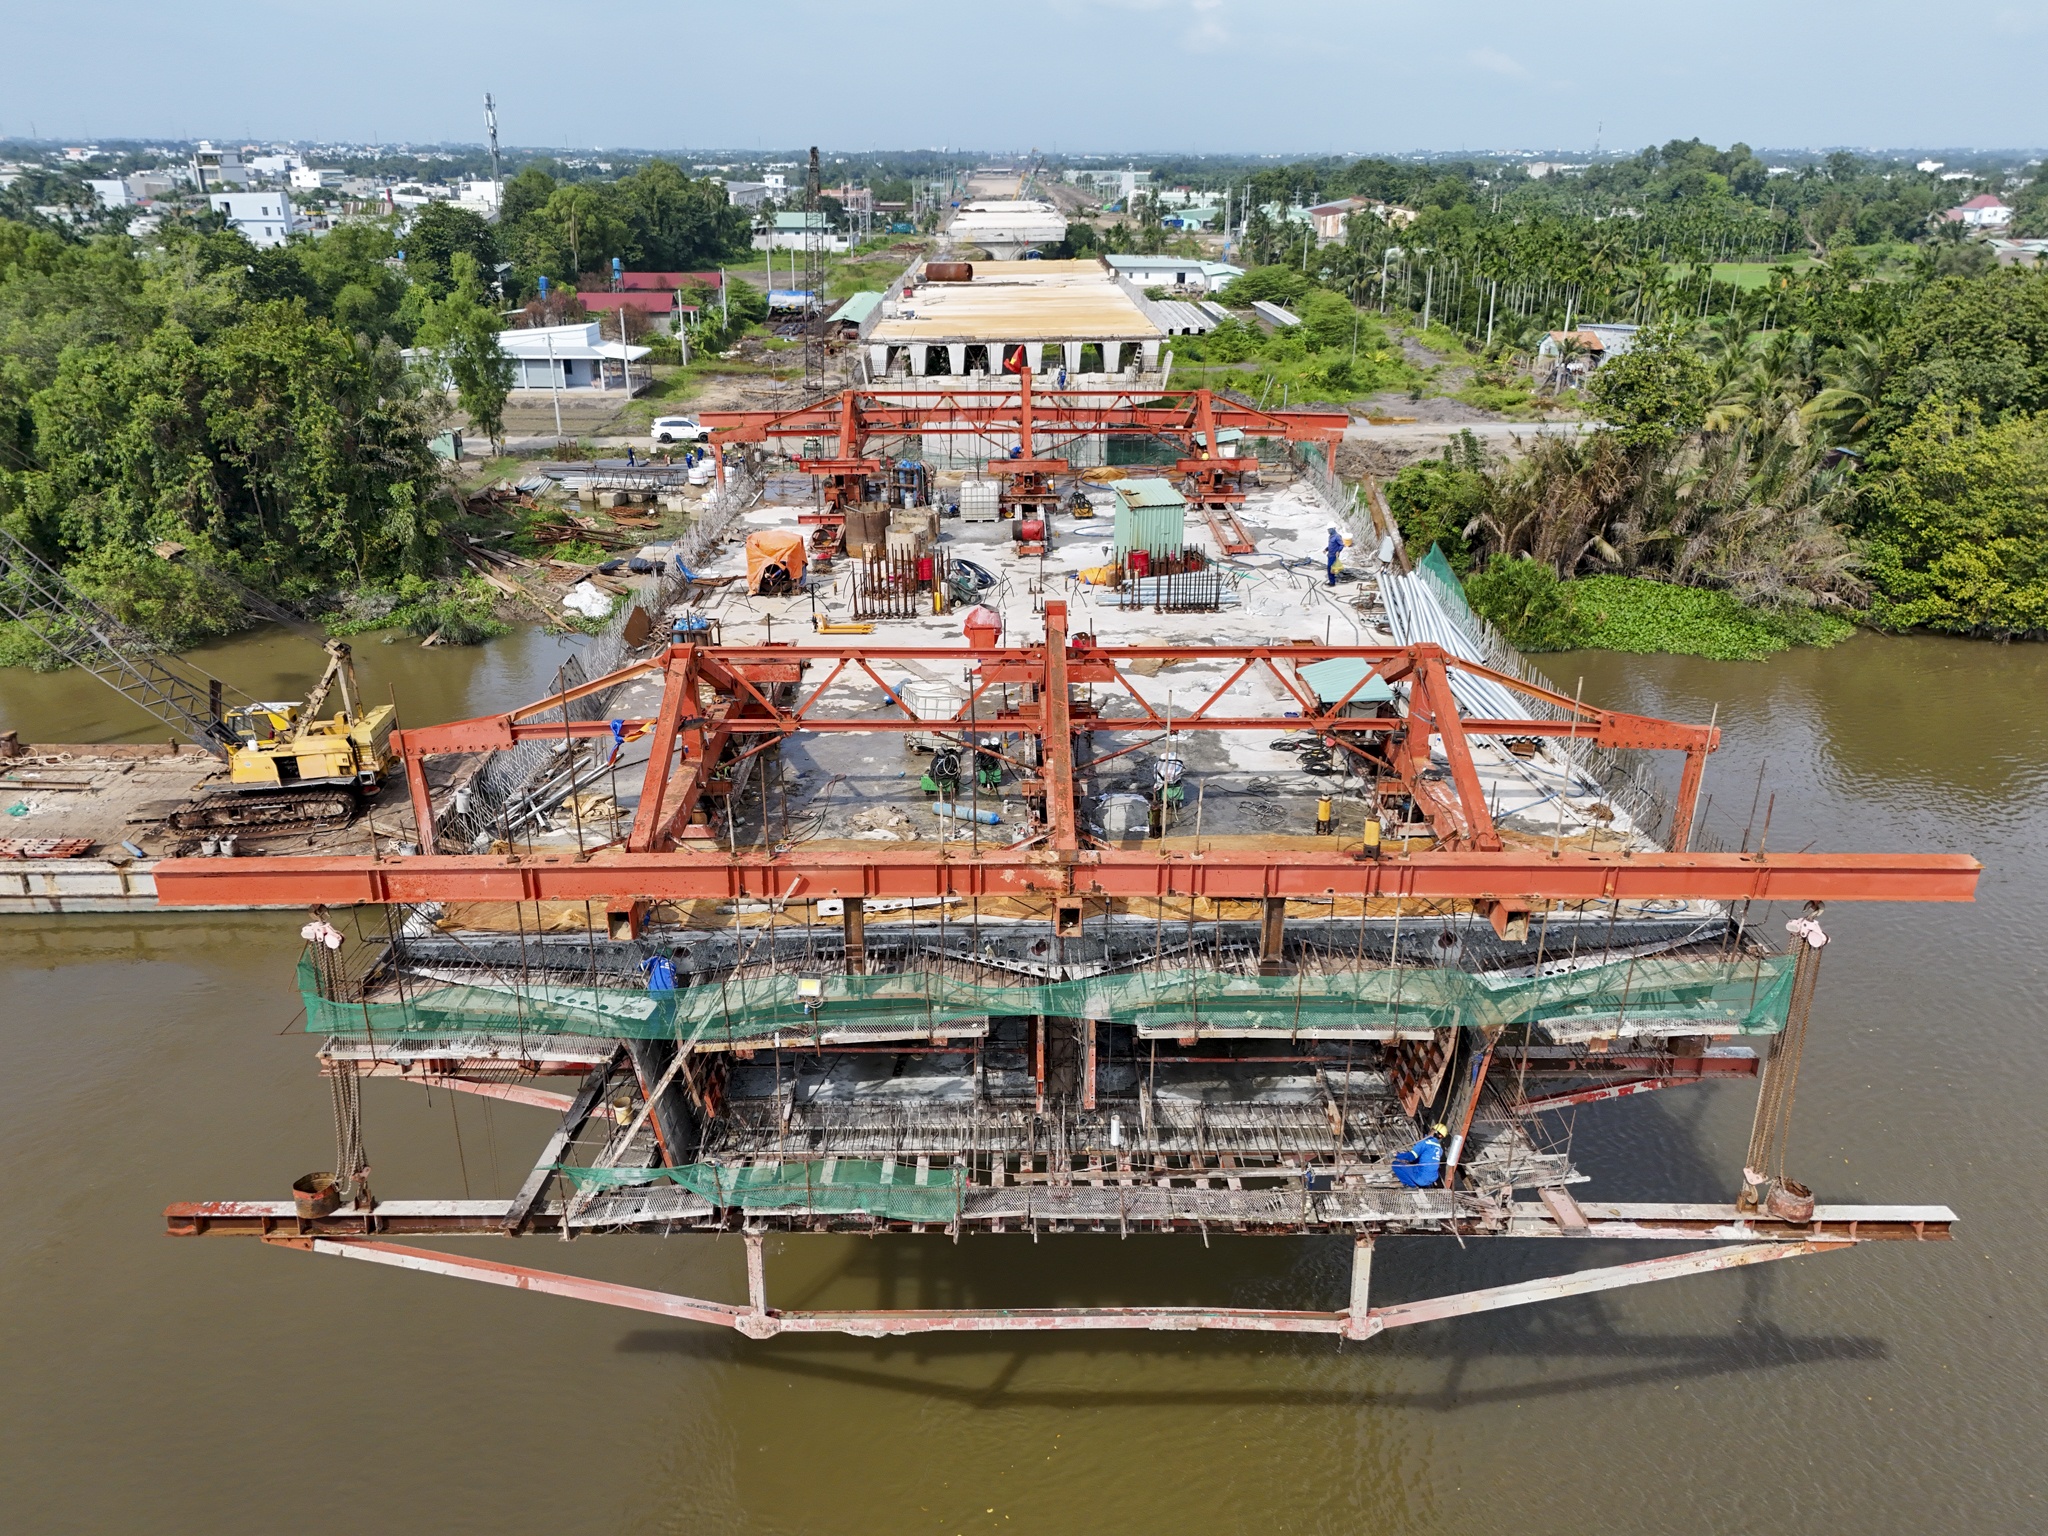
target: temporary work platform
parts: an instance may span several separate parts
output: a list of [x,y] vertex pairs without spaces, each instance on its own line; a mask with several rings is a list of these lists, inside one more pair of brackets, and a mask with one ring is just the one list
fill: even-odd
[[[611,678],[659,677],[660,708],[644,719],[574,721],[571,690],[521,710],[393,736],[414,785],[431,755],[646,733],[651,752],[632,827],[616,845],[440,852],[425,790],[414,793],[423,851],[391,857],[165,861],[155,874],[162,904],[499,906],[519,920],[451,934],[419,912],[382,943],[346,947],[317,911],[300,983],[337,1101],[338,1186],[306,1181],[301,1200],[178,1204],[166,1216],[174,1234],[258,1236],[285,1246],[727,1325],[748,1334],[1147,1327],[1325,1332],[1358,1339],[1410,1323],[1894,1238],[1946,1237],[1946,1208],[1818,1205],[1784,1174],[1784,1133],[1825,936],[1801,918],[1791,954],[1774,953],[1747,903],[1971,899],[1979,866],[1963,855],[1693,852],[1692,813],[1717,729],[1598,709],[1429,646],[1217,645],[1230,680],[1166,715],[1142,684],[1186,648],[1097,643],[1048,600],[1042,639],[1003,647],[673,646]],[[768,1231],[1338,1233],[1354,1239],[1352,1295],[1343,1310],[1121,1307],[815,1313],[768,1305],[762,1239]],[[1759,1077],[1759,1111],[1739,1198],[1728,1204],[1591,1204],[1546,1110],[1747,1075]],[[560,1124],[512,1200],[378,1201],[369,1192],[353,1104],[361,1078],[397,1078],[549,1109]],[[1540,838],[1497,825],[1473,753],[1477,739],[1681,753],[1672,852],[1596,835]],[[775,835],[761,760],[914,736],[953,742],[965,765],[935,841]],[[1374,814],[1357,838],[1215,833],[1173,767],[1216,740],[1281,733],[1347,767]],[[751,1281],[746,1304],[699,1300],[402,1245],[404,1236],[745,1232]],[[1387,1234],[1713,1243],[1690,1252],[1414,1303],[1370,1304],[1372,1243]],[[951,664],[970,680],[947,718],[913,714],[891,676]],[[1152,829],[1090,813],[1151,752]],[[1459,673],[1528,703],[1523,716],[1466,715],[1451,685]],[[1287,707],[1246,707],[1238,683],[1258,677]],[[1008,814],[961,803],[989,773]],[[1441,1177],[1403,1172],[1421,1140],[1441,1159]],[[572,1095],[533,1082],[577,1078]]]

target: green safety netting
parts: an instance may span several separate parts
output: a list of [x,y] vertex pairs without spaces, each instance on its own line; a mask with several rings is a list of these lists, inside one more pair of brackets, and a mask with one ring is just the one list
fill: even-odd
[[668,1181],[686,1187],[717,1206],[762,1209],[796,1208],[820,1215],[868,1213],[894,1220],[947,1223],[958,1215],[961,1192],[957,1170],[947,1167],[929,1167],[921,1185],[914,1166],[873,1160],[833,1159],[790,1162],[736,1168],[704,1163],[662,1168],[599,1168],[562,1165],[556,1170],[579,1189],[606,1189]]
[[1461,582],[1449,565],[1439,546],[1432,544],[1428,554],[1416,564],[1416,571],[1430,580],[1441,596],[1454,620],[1468,635],[1478,633],[1478,628]]
[[1727,958],[1634,957],[1539,978],[1488,977],[1459,970],[1409,967],[1267,977],[1185,968],[1138,971],[1070,981],[983,983],[930,972],[805,977],[783,974],[710,982],[672,991],[489,981],[410,981],[401,999],[341,1002],[322,995],[315,966],[302,961],[300,979],[310,1032],[354,1037],[477,1031],[518,1032],[743,1044],[750,1039],[817,1032],[935,1033],[995,1016],[1044,1015],[1137,1025],[1275,1034],[1495,1026],[1534,1022],[1575,1025],[1601,1034],[1626,1024],[1681,1033],[1776,1033],[1783,1025],[1791,988],[1791,956]]

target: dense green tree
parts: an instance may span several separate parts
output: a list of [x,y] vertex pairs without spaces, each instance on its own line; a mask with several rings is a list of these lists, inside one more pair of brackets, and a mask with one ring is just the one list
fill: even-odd
[[501,260],[495,228],[479,213],[452,203],[436,201],[420,209],[402,237],[407,275],[429,297],[440,299],[454,287],[453,257],[458,253],[468,254],[479,270],[494,277],[496,264]]
[[1668,449],[1704,425],[1712,384],[1712,372],[1678,325],[1668,322],[1638,332],[1629,351],[1598,368],[1587,389],[1596,407],[1613,426],[1621,442],[1633,448]]
[[169,320],[139,346],[108,345],[67,351],[54,382],[34,400],[37,465],[22,474],[18,529],[59,560],[98,558],[107,549],[138,549],[167,538],[194,545],[214,563],[287,591],[310,592],[344,575],[357,582],[433,565],[440,493],[420,405],[401,377],[395,352],[380,355],[291,303],[257,305],[205,343]]
[[2012,415],[1992,423],[1976,408],[1938,396],[1927,401],[1873,462],[1874,475],[1865,489],[1859,527],[1867,541],[1866,565],[1879,594],[1872,615],[1884,626],[2003,636],[2048,636],[2048,415]]
[[1987,423],[2048,409],[2048,272],[2009,267],[1974,279],[1951,277],[1934,282],[1919,297],[1887,339],[1885,357],[1888,376],[1877,427],[1880,437],[1902,428],[1931,397],[1973,402]]
[[500,319],[487,301],[475,260],[466,252],[456,252],[452,262],[454,287],[447,297],[429,304],[415,337],[415,347],[430,359],[431,386],[453,385],[460,405],[472,424],[487,435],[495,450],[503,438],[503,412],[516,375],[513,364],[499,343]]

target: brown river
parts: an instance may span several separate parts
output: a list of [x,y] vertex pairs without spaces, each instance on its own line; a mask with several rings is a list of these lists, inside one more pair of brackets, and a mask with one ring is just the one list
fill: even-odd
[[[1825,1200],[1951,1204],[1961,1216],[1954,1243],[1869,1248],[1400,1331],[1370,1343],[1191,1335],[750,1342],[721,1330],[227,1241],[170,1241],[159,1213],[173,1199],[283,1196],[293,1176],[332,1164],[330,1111],[291,987],[297,915],[0,919],[0,1170],[0,1530],[31,1532],[645,1531],[795,1533],[1125,1532],[2033,1532],[2048,1528],[2048,1239],[2041,1216],[2048,1064],[2048,648],[1869,637],[1756,665],[1599,655],[1546,658],[1551,675],[1609,706],[1704,720],[1717,703],[1727,743],[1708,773],[1714,830],[1738,839],[1761,773],[1773,848],[1968,850],[1987,865],[1974,906],[1837,908],[1793,1129],[1791,1169]],[[1081,1236],[770,1239],[770,1299],[823,1307],[1130,1302],[1342,1306],[1349,1254],[1339,1241]],[[1720,1084],[1579,1109],[1573,1135],[1589,1199],[1731,1199],[1755,1091]],[[510,1195],[550,1127],[543,1111],[366,1084],[366,1139],[384,1196]],[[367,694],[395,684],[404,714],[423,724],[542,693],[563,652],[525,634],[470,652],[359,644]],[[737,1238],[473,1244],[471,1251],[694,1294],[744,1298]],[[1380,1245],[1374,1300],[1395,1301],[1645,1255],[1415,1238]],[[150,739],[164,734],[88,678],[0,673],[0,725],[31,739]],[[258,696],[294,695],[318,668],[311,642],[274,636],[220,644],[200,661]]]

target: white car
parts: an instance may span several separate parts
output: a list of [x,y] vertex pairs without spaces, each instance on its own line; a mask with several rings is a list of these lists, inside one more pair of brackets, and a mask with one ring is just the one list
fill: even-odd
[[654,444],[691,443],[707,441],[711,431],[694,418],[686,416],[669,416],[655,419],[650,428],[650,435]]

